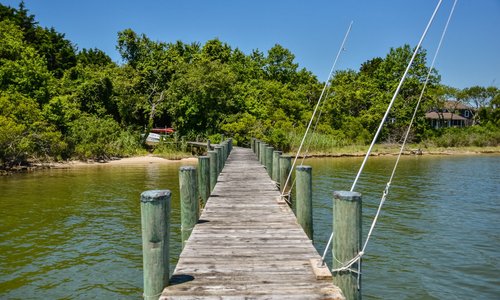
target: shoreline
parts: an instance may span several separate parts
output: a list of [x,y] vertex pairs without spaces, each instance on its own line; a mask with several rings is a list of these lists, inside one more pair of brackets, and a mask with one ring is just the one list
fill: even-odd
[[[60,162],[34,163],[27,166],[21,166],[8,170],[0,170],[0,175],[8,175],[16,173],[31,172],[44,169],[68,169],[84,167],[105,166],[124,166],[154,164],[170,164],[184,162],[193,163],[197,163],[197,157],[189,157],[178,159],[169,159],[149,154],[122,158],[117,158],[106,161],[85,161],[75,160]],[[468,148],[441,148],[427,150],[425,149],[419,149],[405,150],[402,156],[439,156],[462,155],[483,155],[500,154],[500,147]],[[340,151],[324,152],[326,153],[318,152],[308,153],[305,158],[309,159],[314,158],[335,158],[364,157],[367,151],[348,151],[348,149],[340,149]],[[377,149],[371,153],[370,157],[376,157],[395,156],[399,154],[399,149],[390,147],[383,149]],[[288,155],[295,156],[295,153],[287,153]],[[299,158],[304,158],[305,155],[300,155]]]
[[[500,147],[495,147],[495,149],[474,150],[464,149],[447,149],[425,150],[421,149],[409,150],[405,150],[402,154],[402,156],[439,156],[462,155],[481,155],[500,154]],[[353,152],[349,153],[347,152],[327,153],[315,152],[305,155],[305,158],[337,158],[358,157],[362,157],[366,156],[366,152],[358,151],[360,152]],[[388,149],[380,151],[382,150],[373,151],[370,155],[370,157],[397,156],[399,153],[399,149]],[[289,155],[295,156],[295,153],[286,153]],[[304,155],[299,155],[299,158],[304,158]]]

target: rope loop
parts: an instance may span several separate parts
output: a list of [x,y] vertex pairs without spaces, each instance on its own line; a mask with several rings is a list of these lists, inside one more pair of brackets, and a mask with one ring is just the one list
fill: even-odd
[[286,202],[290,205],[292,205],[291,201],[289,200],[290,198],[291,193],[289,190],[289,192],[285,194],[286,193],[280,194],[280,198]]
[[355,257],[348,261],[342,264],[342,265],[340,268],[332,269],[332,272],[336,273],[344,271],[347,271],[352,272],[357,274],[361,274],[362,273],[358,270],[355,270],[351,268],[355,263],[359,262],[364,254],[363,250],[362,252],[361,250]]

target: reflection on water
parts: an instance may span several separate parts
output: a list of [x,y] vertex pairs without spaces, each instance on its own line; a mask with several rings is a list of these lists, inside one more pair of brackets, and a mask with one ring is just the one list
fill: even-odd
[[[139,198],[142,191],[150,189],[169,189],[173,191],[172,208],[172,235],[175,241],[179,240],[178,169],[180,162],[170,165],[151,164],[143,166],[115,166],[89,167],[66,170],[52,170],[0,178],[0,208],[2,212],[0,223],[0,296],[6,299],[62,298],[73,299],[99,298],[103,299],[123,297],[140,298],[142,291],[142,259]],[[173,267],[180,250],[180,245],[174,242],[171,250]]]
[[[0,179],[0,299],[44,298],[87,299],[141,298],[142,290],[142,260],[139,198],[142,191],[150,189],[172,189],[172,225],[171,268],[173,268],[180,250],[180,218],[178,194],[178,170],[180,163],[171,165],[119,166],[91,167],[68,170],[53,170],[4,177]],[[363,293],[365,299],[494,299],[500,295],[499,253],[500,241],[500,201],[498,188],[500,181],[500,156],[424,157],[403,157],[381,216],[364,258]],[[314,234],[315,245],[321,254],[332,229],[332,190],[349,190],[362,159],[356,158],[326,158],[306,160],[306,164],[313,165],[314,205]],[[370,159],[356,190],[363,194],[363,225],[366,232],[372,219],[394,162],[394,157]]]
[[[363,261],[363,294],[365,299],[492,299],[500,296],[500,255],[498,249],[500,245],[500,199],[499,194],[500,172],[500,156],[459,156],[455,157],[404,157],[397,171],[393,184]],[[322,252],[331,232],[332,190],[349,190],[361,160],[357,159],[336,160],[328,159],[313,159],[305,162],[313,166],[315,246]],[[376,210],[392,168],[395,157],[370,159],[356,189],[363,194],[363,228],[365,237]]]

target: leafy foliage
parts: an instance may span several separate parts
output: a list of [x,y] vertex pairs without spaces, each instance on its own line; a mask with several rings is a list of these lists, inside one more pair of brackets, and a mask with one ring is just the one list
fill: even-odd
[[[232,137],[238,145],[248,145],[251,137],[257,137],[285,151],[297,148],[324,85],[309,71],[299,68],[291,51],[278,44],[263,52],[257,49],[248,54],[217,39],[209,40],[205,44],[155,41],[130,29],[118,31],[117,48],[123,60],[121,64],[114,63],[107,54],[98,49],[82,49],[79,53],[73,44],[53,28],[41,28],[22,2],[17,9],[0,5],[0,165],[9,166],[35,160],[49,160],[76,157],[83,159],[105,159],[115,156],[132,155],[145,150],[141,133],[148,133],[152,127],[175,127],[176,136],[210,138],[214,143],[224,134]],[[321,110],[321,119],[314,122],[315,132],[308,141],[316,150],[324,152],[348,145],[364,145],[370,141],[403,74],[413,52],[409,45],[391,49],[385,57],[376,57],[363,63],[358,70],[339,70],[331,80]],[[433,71],[412,133],[413,141],[429,140],[433,143],[446,146],[467,144],[478,145],[497,145],[500,128],[499,91],[497,87],[473,87],[461,90],[441,85],[438,73]],[[411,117],[428,72],[425,50],[421,49],[417,55],[382,132],[381,142],[399,142]],[[424,117],[426,110],[442,107],[450,97],[477,107],[474,128],[437,131],[429,127]],[[179,157],[180,148],[166,143],[155,149],[171,157]]]

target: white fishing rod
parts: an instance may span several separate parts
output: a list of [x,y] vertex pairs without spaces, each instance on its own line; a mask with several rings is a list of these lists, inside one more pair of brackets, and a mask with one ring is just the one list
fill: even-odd
[[[375,135],[359,170],[354,181],[350,191],[353,191],[368,159],[368,158],[385,122],[390,111],[409,71],[418,52],[427,34],[429,29],[432,24],[437,13],[442,3],[442,0],[440,0],[437,5],[422,35],[419,41],[400,81],[394,94],[384,115]],[[333,231],[329,239],[326,247],[322,256],[322,264],[324,264],[325,257],[328,250],[333,239]],[[359,259],[359,257],[350,261],[353,261]],[[358,256],[362,255],[361,252]]]

